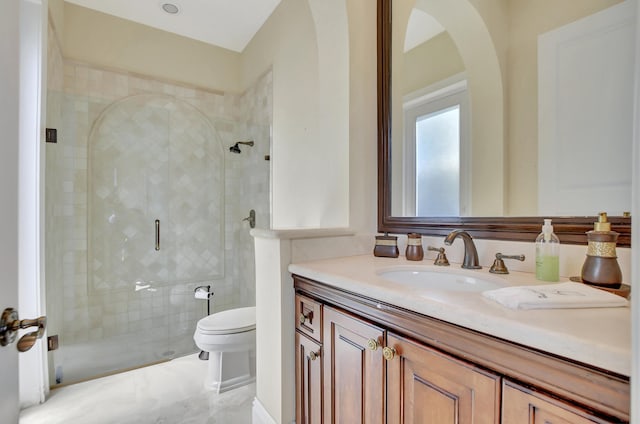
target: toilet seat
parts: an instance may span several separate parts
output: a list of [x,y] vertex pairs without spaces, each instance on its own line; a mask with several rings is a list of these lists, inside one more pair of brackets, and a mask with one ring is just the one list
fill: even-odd
[[240,333],[255,330],[256,322],[255,307],[246,307],[223,311],[208,316],[199,320],[197,324],[197,332],[204,335],[219,335]]

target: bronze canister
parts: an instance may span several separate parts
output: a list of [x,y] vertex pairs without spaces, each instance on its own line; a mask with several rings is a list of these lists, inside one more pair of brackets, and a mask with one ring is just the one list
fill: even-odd
[[611,230],[610,224],[607,220],[606,213],[601,213],[598,222],[595,223],[594,230],[587,232],[588,245],[586,259],[582,268],[581,277],[583,282],[589,284],[602,287],[615,289],[620,288],[622,281],[622,273],[617,260],[616,249],[616,244],[619,233]]
[[384,257],[397,258],[399,255],[399,250],[397,244],[397,236],[390,236],[387,234],[381,235],[375,237],[376,240],[374,248],[374,256],[379,257]]
[[407,260],[415,261],[419,261],[423,260],[424,254],[422,243],[422,235],[415,233],[409,233],[408,236],[406,251],[405,255]]

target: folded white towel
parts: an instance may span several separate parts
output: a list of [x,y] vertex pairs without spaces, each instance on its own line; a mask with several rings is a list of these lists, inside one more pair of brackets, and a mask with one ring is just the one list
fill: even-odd
[[608,292],[591,287],[581,283],[568,282],[564,283],[534,286],[516,286],[482,292],[484,297],[491,299],[506,307],[513,309],[552,309],[575,308],[618,307],[627,306],[629,302],[624,298]]

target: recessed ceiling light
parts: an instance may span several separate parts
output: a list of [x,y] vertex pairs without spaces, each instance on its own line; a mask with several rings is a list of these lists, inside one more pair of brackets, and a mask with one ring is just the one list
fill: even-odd
[[161,6],[164,11],[169,14],[178,14],[180,11],[180,9],[176,4],[172,3],[161,3]]

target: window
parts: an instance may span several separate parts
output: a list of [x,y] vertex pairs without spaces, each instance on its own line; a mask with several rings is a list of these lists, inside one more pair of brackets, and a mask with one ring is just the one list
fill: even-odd
[[404,191],[405,195],[404,207],[407,216],[460,216],[469,214],[470,196],[467,178],[470,173],[468,157],[470,156],[468,137],[468,104],[465,80],[405,102],[404,111],[405,120]]

